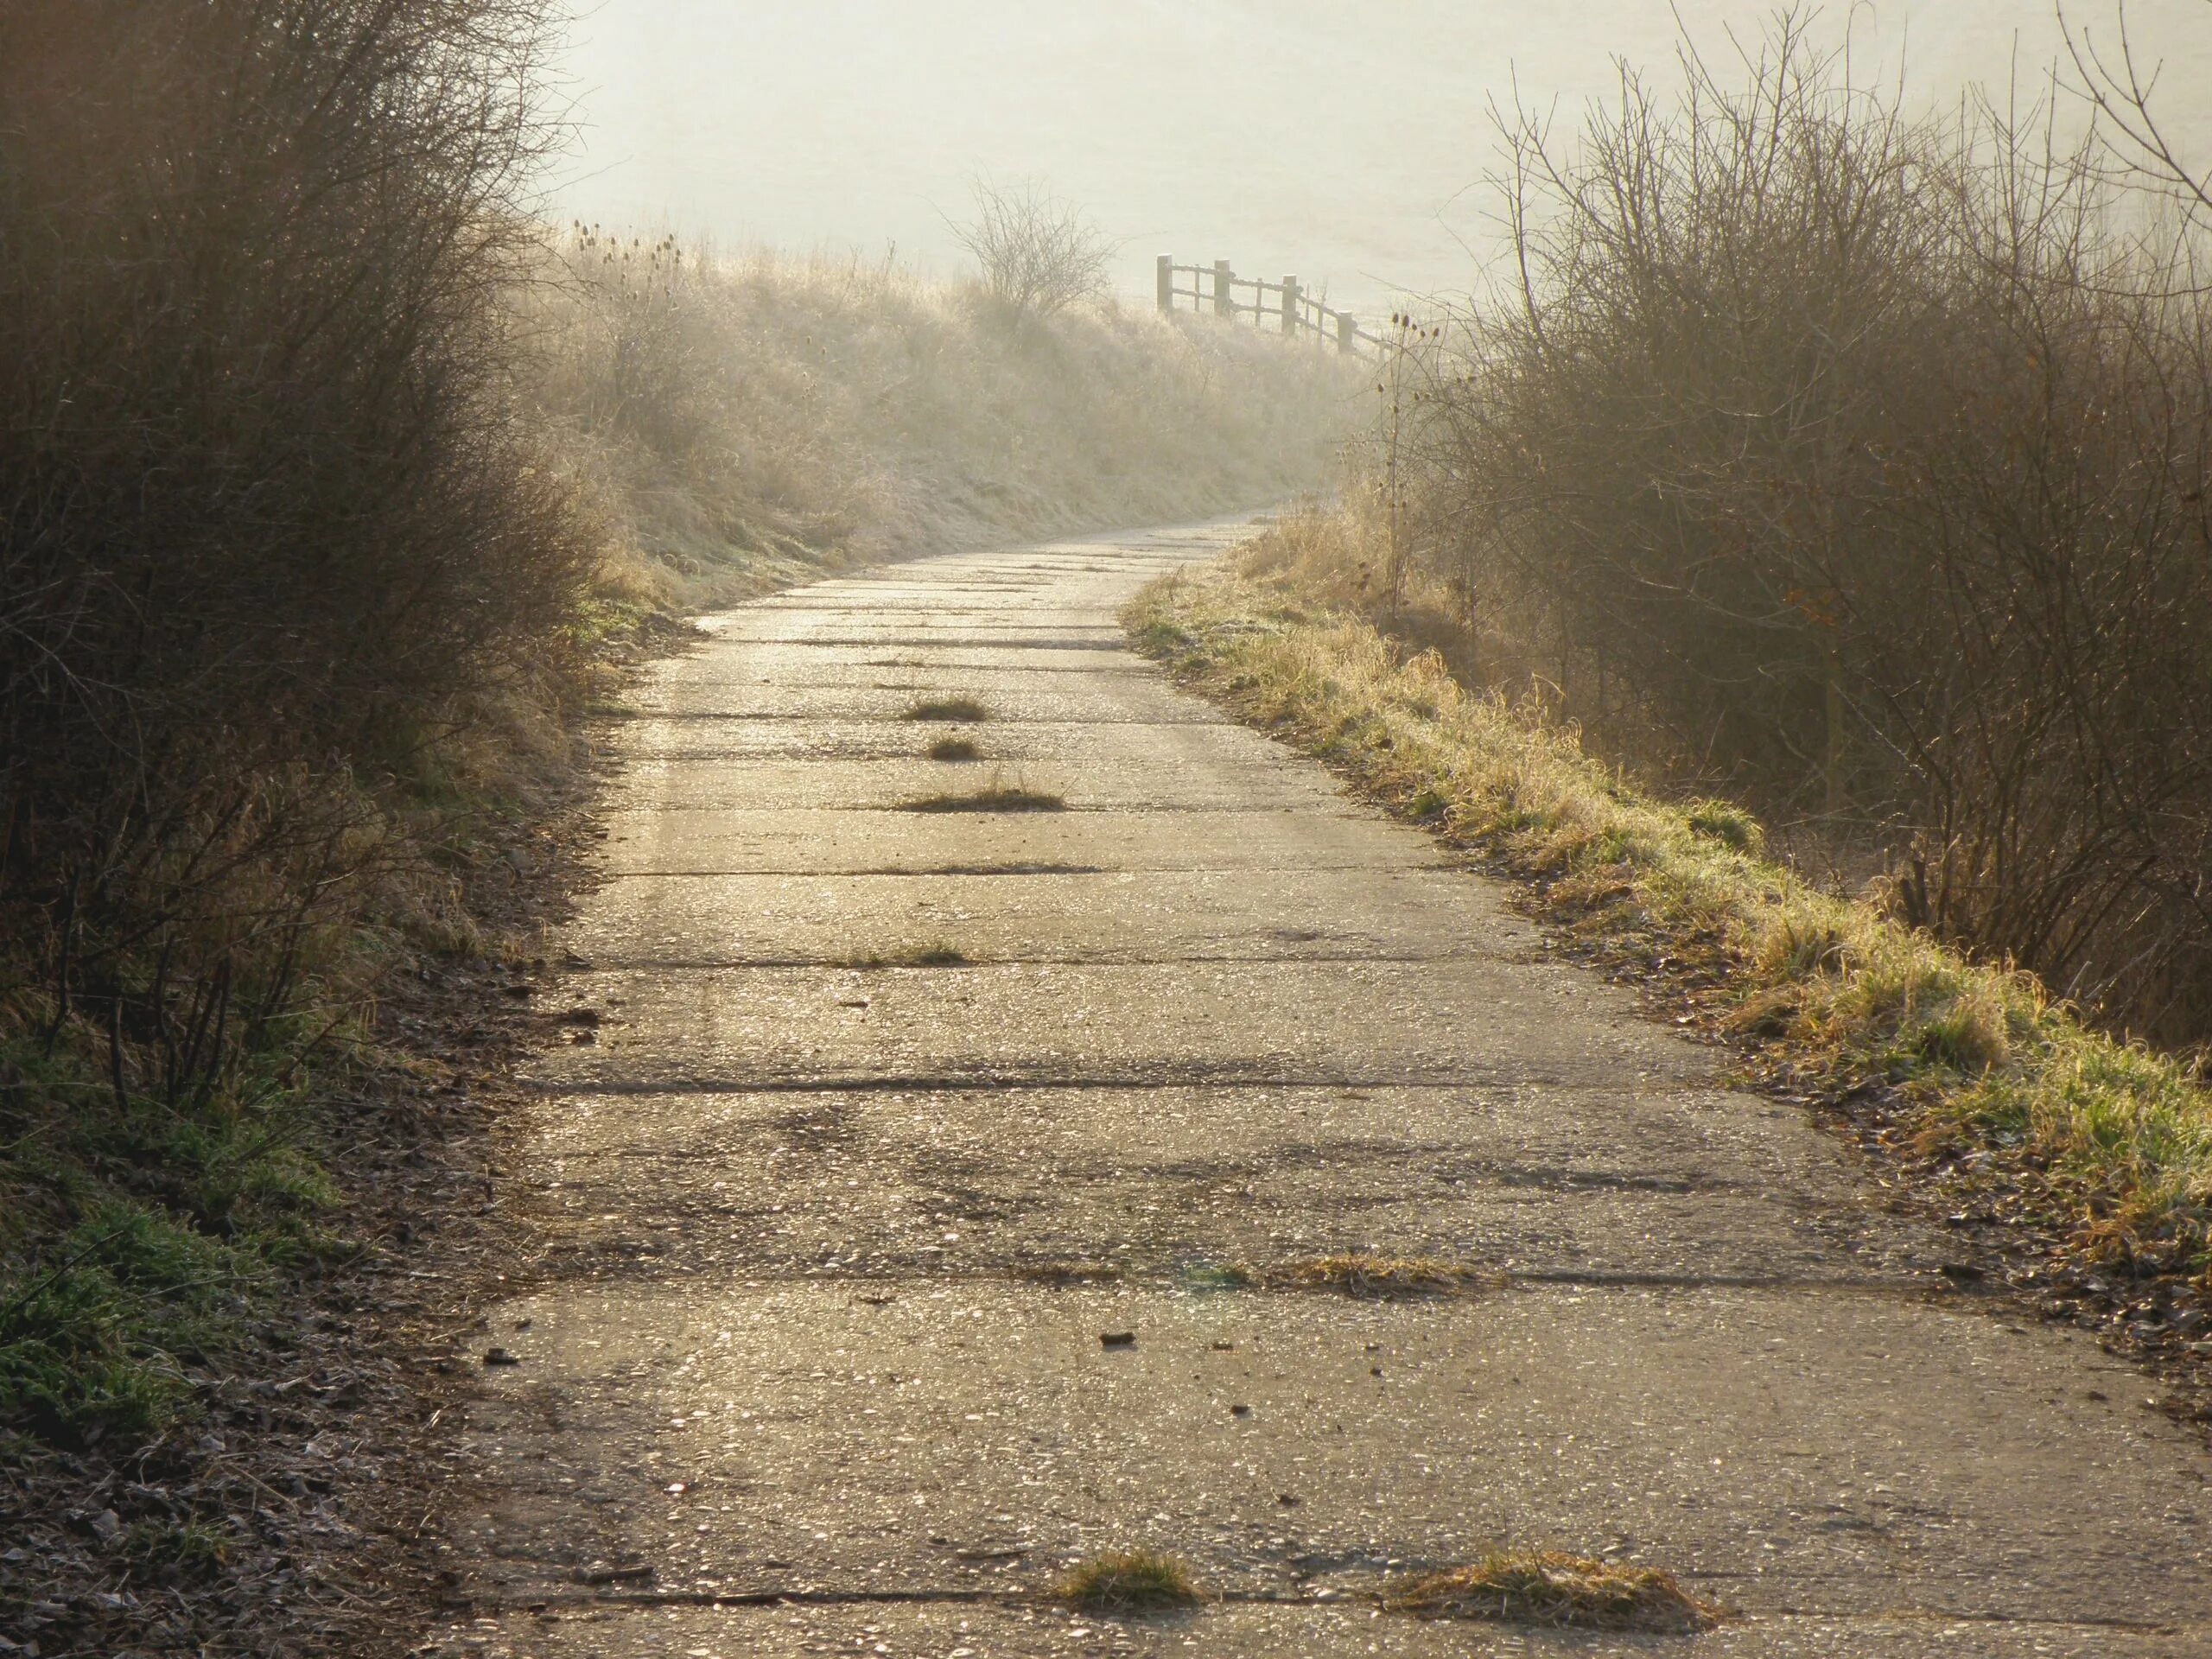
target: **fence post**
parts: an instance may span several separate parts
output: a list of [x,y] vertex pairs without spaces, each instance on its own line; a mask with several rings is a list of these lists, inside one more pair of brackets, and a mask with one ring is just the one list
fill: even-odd
[[1158,309],[1164,314],[1172,311],[1173,298],[1173,257],[1170,253],[1158,256],[1156,263],[1156,293]]
[[1335,314],[1336,334],[1337,342],[1341,354],[1351,354],[1355,352],[1357,326],[1352,315],[1345,311],[1339,311]]
[[1294,337],[1298,334],[1301,320],[1300,310],[1300,289],[1298,278],[1293,275],[1284,276],[1282,296],[1282,333],[1288,337]]
[[1214,284],[1214,308],[1217,315],[1233,318],[1236,308],[1232,292],[1233,275],[1229,261],[1217,259],[1213,265]]

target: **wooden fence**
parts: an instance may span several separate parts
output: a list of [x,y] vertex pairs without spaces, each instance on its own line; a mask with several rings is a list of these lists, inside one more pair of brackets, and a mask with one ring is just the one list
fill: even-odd
[[1217,261],[1209,266],[1178,264],[1172,255],[1161,254],[1156,261],[1157,302],[1160,311],[1171,313],[1180,301],[1194,310],[1208,310],[1225,318],[1249,317],[1262,327],[1279,327],[1285,337],[1332,341],[1343,353],[1363,355],[1382,346],[1382,340],[1362,328],[1352,313],[1332,308],[1307,294],[1294,274],[1276,282],[1236,276],[1227,261]]

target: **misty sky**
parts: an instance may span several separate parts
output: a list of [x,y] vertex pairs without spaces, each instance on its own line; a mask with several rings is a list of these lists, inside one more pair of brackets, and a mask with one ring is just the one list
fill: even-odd
[[[1121,285],[1144,293],[1155,253],[1325,283],[1338,302],[1373,307],[1391,289],[1465,291],[1489,245],[1487,101],[1511,92],[1572,111],[1612,81],[1615,54],[1664,73],[1672,66],[1676,25],[1662,0],[582,0],[564,70],[584,130],[556,206],[586,219],[746,245],[860,251],[949,273],[960,263],[939,213],[961,214],[972,175],[1042,176],[1125,245]],[[1948,105],[1967,78],[2005,80],[2016,52],[2029,80],[2059,40],[2047,0],[1890,0],[1857,10],[1859,62],[1888,61],[1909,41],[1908,97]],[[2133,0],[2130,25],[2167,67],[2165,109],[2201,152],[2212,135],[2212,4],[2204,0]],[[1770,5],[1682,0],[1681,11],[1712,59],[1727,54],[1727,25],[1754,36]],[[2112,0],[2074,0],[2077,18],[2108,29]]]

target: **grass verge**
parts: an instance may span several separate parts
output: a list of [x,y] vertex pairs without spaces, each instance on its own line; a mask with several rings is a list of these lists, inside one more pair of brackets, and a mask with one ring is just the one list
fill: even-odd
[[1153,1550],[1107,1553],[1087,1560],[1072,1569],[1058,1588],[1060,1599],[1085,1611],[1109,1613],[1142,1613],[1197,1605],[1203,1597],[1185,1567],[1173,1558]]
[[1385,1598],[1386,1607],[1421,1618],[1476,1619],[1620,1632],[1688,1634],[1711,1628],[1726,1618],[1724,1610],[1691,1596],[1671,1574],[1655,1568],[1620,1567],[1557,1551],[1517,1551],[1497,1554],[1473,1565],[1421,1577]]
[[1529,880],[1538,910],[1595,944],[1656,973],[1693,963],[1717,982],[1708,1015],[1733,1033],[1759,1040],[1771,1070],[1832,1096],[1885,1090],[1903,1149],[1940,1158],[2016,1192],[2035,1213],[2063,1224],[2072,1249],[2140,1274],[2187,1274],[2203,1289],[2212,1244],[2212,1101],[2200,1075],[2178,1060],[2090,1031],[2031,976],[1974,962],[1862,904],[1822,893],[1761,855],[1756,823],[1725,802],[1670,805],[1638,791],[1532,709],[1459,685],[1432,652],[1410,657],[1370,625],[1220,568],[1166,578],[1141,594],[1124,618],[1141,649],[1168,664],[1181,679],[1345,769],[1377,793]]
[[117,1090],[83,1044],[58,1043],[50,1050],[29,1035],[0,1043],[0,1075],[10,1086],[0,1122],[10,1134],[0,1154],[0,1463],[14,1453],[13,1433],[73,1450],[141,1448],[192,1420],[200,1376],[246,1342],[283,1287],[354,1249],[327,1220],[338,1196],[322,1166],[325,1122],[308,1098],[306,1044],[286,1042],[291,1021],[211,1101],[175,1104],[137,1089]]

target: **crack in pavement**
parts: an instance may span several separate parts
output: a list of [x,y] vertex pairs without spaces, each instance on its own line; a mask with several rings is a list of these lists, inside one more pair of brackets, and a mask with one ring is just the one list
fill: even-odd
[[[769,1606],[991,1605],[1016,1609],[1040,1604],[1036,1594],[949,1586],[892,1591],[842,1591],[786,1585],[723,1590],[644,1591],[605,1594],[548,1595],[515,1601],[461,1604],[474,1610],[542,1611],[588,1609],[682,1607],[741,1609]],[[1871,1625],[1904,1621],[1974,1624],[2023,1631],[2102,1631],[2160,1636],[2212,1631],[2212,1622],[2180,1624],[2085,1616],[2065,1619],[2019,1618],[1984,1611],[1912,1606],[1894,1607],[1875,1615],[1859,1615],[1794,1605],[1755,1618],[1758,1623],[1777,1624],[1789,1621],[1818,1621],[1825,1624]],[[1352,1598],[1342,1594],[1229,1591],[1205,1599],[1223,1605],[1337,1610],[1352,1603],[1380,1604],[1381,1597]],[[1698,1583],[1718,1582],[1722,1574],[1693,1580]]]

